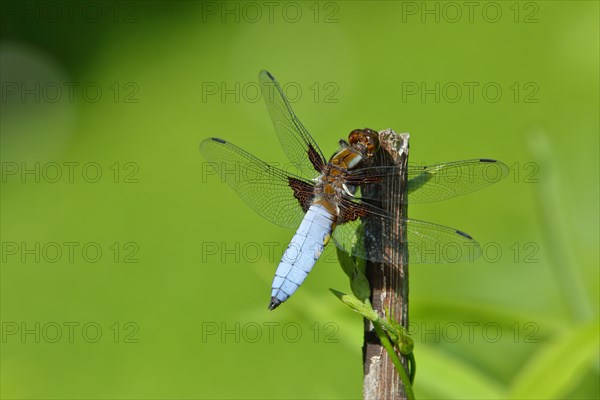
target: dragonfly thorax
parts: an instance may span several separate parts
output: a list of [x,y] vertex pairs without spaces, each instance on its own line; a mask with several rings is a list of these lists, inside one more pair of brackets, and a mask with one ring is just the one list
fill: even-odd
[[[353,195],[351,190],[346,185],[349,173],[349,171],[356,167],[366,157],[367,148],[363,146],[356,146],[356,141],[354,146],[341,146],[341,148],[329,161],[324,167],[322,173],[315,181],[315,202],[323,205],[334,216],[339,215],[339,206],[344,196]],[[365,143],[364,141],[359,143]]]
[[322,174],[317,179],[315,185],[315,199],[322,204],[335,215],[337,213],[336,209],[345,191],[345,185],[348,173],[347,168],[345,168],[330,162],[325,167]]

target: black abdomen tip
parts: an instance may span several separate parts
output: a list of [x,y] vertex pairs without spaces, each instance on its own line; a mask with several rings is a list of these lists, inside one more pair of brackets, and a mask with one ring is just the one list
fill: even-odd
[[271,297],[271,299],[268,308],[269,310],[273,310],[278,307],[281,303],[282,302],[275,297]]

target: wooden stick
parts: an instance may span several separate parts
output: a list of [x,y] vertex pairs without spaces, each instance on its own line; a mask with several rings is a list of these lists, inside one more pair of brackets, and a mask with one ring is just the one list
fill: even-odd
[[[381,249],[386,255],[386,263],[367,262],[366,270],[371,289],[371,302],[374,309],[382,316],[389,312],[392,318],[408,329],[408,251],[405,219],[407,218],[407,171],[409,140],[409,134],[398,134],[390,129],[379,132],[381,149],[376,165],[396,165],[400,173],[392,179],[386,179],[378,189],[364,189],[367,197],[384,199],[379,206],[388,212],[397,223],[392,226],[367,226],[366,229],[381,229],[384,237],[395,239],[391,242],[398,243],[397,237],[402,244],[399,248],[390,245],[390,240],[384,240]],[[363,349],[364,379],[363,386],[363,398],[367,400],[384,399],[389,400],[406,399],[405,391],[397,371],[384,348],[378,340],[371,322],[365,319],[365,331]],[[408,360],[399,354],[404,367],[408,375]],[[370,197],[369,190],[381,191],[380,197]],[[365,241],[372,236],[367,233]]]

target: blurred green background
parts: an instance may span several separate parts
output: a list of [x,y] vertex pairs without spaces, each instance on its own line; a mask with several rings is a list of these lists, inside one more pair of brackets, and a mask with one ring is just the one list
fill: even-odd
[[412,266],[410,278],[410,317],[418,369],[414,390],[418,398],[598,398],[599,202],[599,4],[592,1],[486,2],[220,2],[34,2],[3,1],[1,21],[2,138],[1,397],[17,399],[360,398],[362,385],[362,320],[329,293],[328,287],[349,292],[349,286],[330,247],[299,292],[275,312],[267,311],[272,274],[293,232],[263,221],[211,172],[197,150],[201,139],[220,136],[271,162],[286,163],[257,88],[258,70],[268,68],[286,89],[298,115],[328,156],[353,128],[366,127],[411,132],[411,163],[430,163],[482,157],[501,159],[512,168],[509,178],[483,191],[442,203],[410,206],[410,216],[466,230],[484,246],[484,257],[471,264]]

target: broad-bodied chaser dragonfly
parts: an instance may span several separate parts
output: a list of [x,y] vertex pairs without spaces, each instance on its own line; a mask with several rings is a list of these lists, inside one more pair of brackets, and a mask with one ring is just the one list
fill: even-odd
[[[327,161],[317,144],[294,113],[281,87],[269,72],[261,70],[259,77],[262,93],[282,148],[298,173],[294,174],[264,162],[225,140],[217,138],[205,139],[199,147],[206,160],[214,163],[222,179],[252,208],[261,216],[278,225],[297,229],[278,266],[273,281],[269,309],[272,310],[288,299],[304,281],[331,238],[337,247],[357,257],[377,262],[384,262],[386,256],[380,251],[371,251],[365,246],[356,245],[364,236],[364,225],[367,221],[392,222],[398,224],[382,209],[376,206],[378,199],[364,197],[360,188],[370,184],[377,184],[383,177],[398,176],[397,167],[376,167],[370,162],[379,149],[379,133],[369,128],[352,130],[347,141],[340,140],[340,149]],[[508,167],[501,162],[490,159],[475,159],[427,166],[408,166],[408,203],[439,201],[472,192],[498,181],[508,175]],[[410,263],[454,262],[478,257],[480,252],[478,244],[471,236],[457,229],[412,219],[406,219]],[[439,255],[446,248],[456,248],[459,244],[464,251],[454,252],[451,260]],[[390,240],[371,233],[370,240]],[[386,243],[399,247],[402,243]]]

